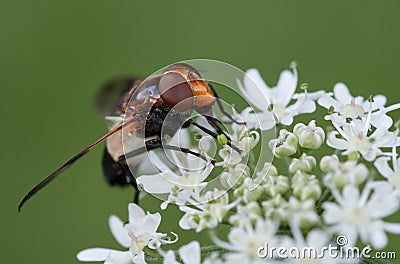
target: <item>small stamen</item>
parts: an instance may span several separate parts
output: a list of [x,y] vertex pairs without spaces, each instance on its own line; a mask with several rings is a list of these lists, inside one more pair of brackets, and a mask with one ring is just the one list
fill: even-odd
[[330,115],[334,113],[335,111],[335,109],[333,105],[331,106],[330,106],[328,110],[328,114],[330,114]]
[[373,95],[370,95],[368,99],[368,103],[369,102],[373,103],[374,102],[374,98]]
[[372,113],[372,108],[373,98],[371,95],[370,98],[372,97],[371,101],[369,98],[368,102],[369,100],[369,109],[367,117],[364,128],[364,134],[366,137],[370,126],[371,117]]
[[304,99],[302,103],[298,108],[299,109],[301,109],[305,104],[308,98],[308,92],[309,84],[307,83],[303,83],[300,85],[300,89],[304,91]]
[[396,129],[395,133],[394,131],[395,136],[394,145],[393,143],[392,152],[392,158],[393,168],[395,172],[399,171],[399,165],[396,158],[397,158],[396,146],[397,144],[398,139],[399,129]]
[[309,84],[307,83],[303,83],[300,85],[300,89],[306,91],[308,90],[309,86]]

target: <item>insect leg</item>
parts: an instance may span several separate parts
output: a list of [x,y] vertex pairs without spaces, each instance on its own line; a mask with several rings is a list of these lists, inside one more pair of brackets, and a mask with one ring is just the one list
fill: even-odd
[[[157,148],[161,148],[173,150],[182,152],[184,153],[193,155],[204,160],[204,161],[208,161],[207,157],[199,153],[189,150],[189,149],[176,146],[167,145],[163,145],[162,142],[161,138],[154,138],[156,139],[152,139],[145,142],[145,147],[140,148],[127,153],[126,154],[119,157],[118,160],[120,162],[126,162],[126,160],[133,157],[144,153],[150,150]],[[211,164],[215,164],[215,160],[211,160]]]
[[240,122],[236,120],[228,113],[225,110],[215,89],[210,82],[208,85],[214,94],[214,95],[217,99],[216,101],[219,108],[222,113],[223,114],[230,120],[235,123],[241,125],[246,125],[246,122]]
[[[239,153],[242,153],[242,150],[241,150],[237,147],[236,146],[231,144],[231,139],[229,135],[224,132],[217,122],[221,122],[219,120],[212,117],[206,116],[204,116],[210,124],[211,125],[216,129],[219,134],[224,134],[228,141],[226,144]],[[218,134],[199,124],[193,120],[191,119],[190,119],[187,121],[189,125],[190,124],[195,126],[204,132],[216,139],[218,139]]]

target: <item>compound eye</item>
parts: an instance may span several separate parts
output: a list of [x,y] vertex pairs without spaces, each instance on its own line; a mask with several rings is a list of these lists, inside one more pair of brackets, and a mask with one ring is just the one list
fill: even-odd
[[193,107],[194,101],[194,95],[192,90],[189,84],[186,80],[181,74],[173,72],[168,72],[163,75],[160,80],[159,85],[159,90],[161,99],[165,102],[165,104],[171,108],[175,107],[174,109],[178,111],[185,111],[189,110]]

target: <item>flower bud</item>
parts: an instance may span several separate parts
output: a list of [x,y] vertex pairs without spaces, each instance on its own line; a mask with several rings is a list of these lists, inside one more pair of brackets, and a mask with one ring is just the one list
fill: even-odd
[[296,153],[298,148],[298,140],[296,136],[292,133],[286,130],[287,129],[283,129],[278,133],[280,133],[279,138],[269,141],[269,147],[273,150],[273,154],[278,158],[283,158],[287,157]]
[[297,136],[300,146],[304,148],[313,149],[318,149],[323,143],[325,139],[325,134],[324,130],[320,127],[315,126],[315,120],[312,120],[307,126],[301,123],[295,125],[293,132]]
[[279,194],[283,195],[287,193],[289,191],[290,187],[289,178],[286,176],[278,175],[280,176],[276,176],[268,175],[266,181],[263,185],[263,187],[266,193],[272,197],[274,197],[278,195]]
[[329,156],[325,156],[321,159],[320,163],[320,167],[322,171],[322,172],[327,173],[336,167],[340,164],[338,157],[336,155],[333,155]]
[[299,227],[302,229],[309,229],[316,225],[320,220],[315,208],[315,201],[311,199],[306,200],[304,201],[300,201],[294,197],[293,196],[289,198],[289,212],[290,210],[289,217],[291,218],[295,218],[299,219]]
[[367,179],[369,171],[365,165],[361,163],[359,164],[355,161],[348,161],[343,163],[338,163],[338,165],[332,169],[324,176],[323,180],[326,185],[334,185],[336,188],[341,189],[347,185],[359,186],[361,184]]
[[292,159],[292,160],[289,166],[289,171],[291,174],[295,174],[298,170],[299,171],[307,173],[311,172],[316,166],[316,160],[314,157],[310,156],[307,156],[304,152],[301,157],[298,159],[296,158]]
[[289,203],[282,196],[278,194],[278,195],[272,198],[262,202],[262,206],[264,210],[266,219],[272,219],[280,221],[287,221],[288,219],[288,211]]
[[319,181],[317,180],[315,175],[309,175],[299,171],[293,176],[291,185],[292,187],[294,196],[295,196],[301,200],[306,200],[310,199],[317,200],[320,198],[321,192],[321,188],[319,184]]

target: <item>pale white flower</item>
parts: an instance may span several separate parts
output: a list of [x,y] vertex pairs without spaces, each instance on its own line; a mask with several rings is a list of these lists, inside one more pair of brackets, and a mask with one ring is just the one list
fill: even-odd
[[[201,262],[201,254],[200,245],[198,241],[193,241],[179,248],[178,252],[181,259],[184,264],[200,264]],[[165,254],[163,263],[166,264],[180,264],[176,260],[174,252],[170,250]]]
[[239,153],[231,147],[226,144],[220,149],[218,153],[222,160],[222,161],[215,164],[217,166],[229,167],[230,166],[235,166],[240,163],[245,156],[257,145],[260,139],[260,134],[256,131],[250,131],[243,125],[239,125],[234,123],[232,126],[233,133],[229,135],[231,139],[231,144],[238,148],[243,153]]
[[325,156],[321,161],[321,169],[326,173],[323,177],[323,183],[327,186],[334,186],[339,189],[341,189],[348,185],[358,186],[364,182],[367,178],[369,174],[368,169],[365,164],[361,163],[357,163],[357,161],[349,160],[345,162],[339,162],[339,161],[336,155],[331,156]]
[[[279,80],[276,86],[271,88],[265,83],[257,69],[249,69],[244,77],[243,84],[238,80],[237,82],[240,90],[245,97],[249,100],[251,104],[261,112],[251,113],[250,112],[249,108],[245,109],[246,115],[242,115],[244,120],[251,126],[252,125],[263,130],[268,130],[272,128],[278,123],[285,125],[292,125],[294,117],[300,114],[314,112],[316,108],[314,101],[325,93],[322,91],[311,93],[306,92],[299,94],[295,94],[298,78],[296,67],[293,64],[292,69],[294,71],[284,70],[280,75]],[[292,99],[296,99],[296,103],[290,104]]]
[[216,245],[224,249],[228,250],[228,253],[224,254],[225,263],[237,263],[242,264],[249,263],[265,263],[265,260],[260,258],[258,255],[258,249],[264,246],[267,241],[270,246],[276,246],[279,242],[278,238],[276,234],[279,224],[276,222],[268,220],[258,217],[253,226],[249,220],[245,224],[236,227],[232,227],[228,235],[228,242],[223,241],[215,237],[211,237]]
[[126,224],[116,216],[111,216],[109,219],[110,230],[117,241],[125,248],[129,248],[129,251],[120,251],[102,248],[93,248],[84,250],[78,253],[77,258],[81,261],[105,261],[105,263],[145,263],[143,248],[148,247],[151,249],[157,249],[163,244],[168,244],[176,242],[176,240],[172,240],[165,234],[156,232],[161,222],[161,216],[159,213],[151,214],[147,211],[147,215],[137,204],[128,204],[129,222]]
[[[328,146],[340,150],[344,150],[343,154],[348,155],[358,151],[366,161],[374,161],[377,156],[384,154],[381,150],[381,148],[390,147],[390,149],[393,145],[400,146],[400,141],[395,133],[387,131],[387,129],[383,127],[379,127],[368,136],[369,126],[368,120],[361,120],[357,119],[344,124],[341,128],[333,123],[336,129],[336,130],[329,133],[327,141]],[[339,135],[342,138],[338,138]]]
[[354,97],[350,94],[348,87],[343,83],[336,83],[333,89],[333,93],[326,94],[320,98],[319,97],[318,103],[329,110],[333,106],[335,115],[332,113],[325,118],[341,126],[346,122],[346,118],[355,119],[365,117],[371,112],[371,124],[375,127],[389,128],[393,122],[391,118],[385,114],[395,109],[385,109],[384,106],[386,103],[386,97],[382,95],[377,95],[373,97],[373,101],[369,100],[364,100],[364,98],[360,96]]
[[216,227],[223,219],[228,211],[239,203],[240,199],[229,204],[229,198],[228,194],[224,191],[218,190],[217,189],[213,191],[208,191],[203,195],[196,197],[192,197],[190,200],[191,206],[182,205],[178,208],[185,213],[183,217],[179,220],[179,225],[183,230],[195,229],[196,232],[200,232],[202,230]]
[[154,194],[168,194],[167,200],[161,205],[164,210],[169,203],[175,203],[178,205],[182,205],[186,203],[192,195],[200,192],[208,183],[204,182],[211,172],[214,167],[209,163],[208,165],[203,159],[190,157],[187,155],[182,155],[178,156],[173,154],[174,164],[178,165],[179,172],[177,174],[173,171],[154,153],[150,151],[149,155],[154,165],[160,172],[153,175],[144,175],[137,178],[137,183],[141,185],[146,192]]
[[386,223],[382,218],[389,216],[399,210],[399,201],[391,185],[383,180],[378,182],[368,182],[361,193],[357,187],[350,185],[345,186],[341,194],[336,188],[331,188],[332,193],[337,203],[329,202],[324,202],[322,206],[324,209],[323,218],[324,222],[330,226],[330,232],[346,236],[348,240],[348,246],[353,246],[356,244],[358,237],[366,244],[371,243],[372,247],[376,249],[380,249],[386,246],[388,242],[386,232],[400,234],[400,224],[396,223]]

